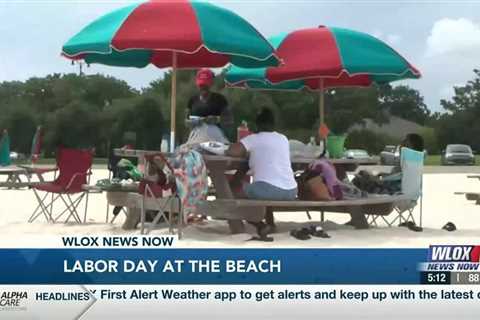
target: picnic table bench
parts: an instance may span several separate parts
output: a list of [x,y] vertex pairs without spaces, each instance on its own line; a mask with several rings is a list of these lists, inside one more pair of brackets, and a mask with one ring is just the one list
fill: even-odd
[[[480,193],[470,192],[456,192],[453,194],[458,195],[465,195],[466,199],[470,201],[475,201],[476,206],[477,205],[480,205]],[[467,178],[475,179],[479,179],[480,181],[480,175],[467,175]]]
[[[333,212],[350,214],[354,220],[358,219],[365,215],[387,215],[391,213],[396,203],[403,201],[408,201],[409,197],[402,195],[394,196],[377,196],[373,197],[349,200],[323,201],[306,201],[302,200],[286,201],[253,200],[251,199],[220,199],[212,201],[204,201],[200,204],[200,208],[209,214],[208,215],[215,218],[234,219],[241,219],[253,222],[258,222],[263,220],[268,209],[278,212],[293,212],[297,211],[305,212],[310,211]],[[366,226],[356,226],[361,228]]]
[[[114,184],[106,186],[90,185],[84,185],[82,189],[91,193],[106,193],[107,202],[112,206],[126,207],[127,212],[126,219],[122,227],[125,230],[134,230],[139,222],[141,225],[141,232],[144,233],[144,223],[142,213],[141,215],[142,210],[152,210],[157,211],[161,207],[167,208],[166,210],[170,212],[180,212],[180,205],[178,201],[172,201],[172,199],[167,197],[155,199],[146,197],[138,192],[138,183],[133,183],[131,184],[124,184],[120,185]],[[179,235],[180,237],[181,230],[179,230]]]
[[[56,171],[56,167],[48,166],[19,165],[10,165],[6,166],[0,167],[0,175],[6,175],[7,179],[0,183],[0,187],[6,187],[9,189],[18,189],[28,187],[33,184],[31,180],[32,176],[36,176],[38,181],[35,183],[41,183],[45,182],[43,174],[50,172]],[[25,179],[21,180],[23,176]]]

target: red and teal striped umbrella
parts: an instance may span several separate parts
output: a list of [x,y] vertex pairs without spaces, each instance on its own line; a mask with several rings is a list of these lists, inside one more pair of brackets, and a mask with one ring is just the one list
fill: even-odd
[[300,90],[304,88],[320,91],[320,119],[323,124],[323,90],[328,88],[356,86],[366,87],[374,83],[380,84],[409,78],[413,79],[420,78],[420,72],[386,43],[370,35],[361,32],[340,28],[332,28],[321,26],[317,28],[303,29],[269,39],[284,63],[278,67],[248,69],[237,67],[231,67],[226,74],[226,81],[228,85],[238,87],[246,87],[256,89],[289,90]]
[[37,161],[40,155],[42,147],[43,141],[43,130],[41,126],[38,126],[32,140],[31,153],[31,160],[34,165]]
[[173,67],[172,86],[172,141],[174,136],[175,120],[175,78],[177,68],[222,67],[229,63],[246,68],[274,66],[278,65],[279,61],[272,46],[251,24],[231,11],[203,2],[180,0],[170,1],[151,0],[116,10],[94,21],[69,40],[63,47],[62,54],[71,60],[84,60],[87,64],[98,63],[111,66],[134,67],[143,67],[152,64],[160,68]]

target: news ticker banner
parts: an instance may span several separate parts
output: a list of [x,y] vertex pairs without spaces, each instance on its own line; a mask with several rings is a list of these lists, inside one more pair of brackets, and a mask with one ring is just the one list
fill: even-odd
[[472,245],[434,245],[427,249],[255,249],[224,248],[220,249],[192,249],[174,248],[176,241],[173,237],[105,236],[87,236],[83,237],[61,237],[60,248],[0,248],[0,284],[79,284],[84,285],[107,284],[189,284],[193,285],[250,284],[292,285],[297,284],[356,284],[360,285],[397,284],[405,285],[422,284],[480,284],[479,256],[480,247]]
[[428,251],[423,249],[191,249],[0,249],[0,284],[7,284],[420,284],[420,278],[417,269],[418,262],[425,260]]
[[[275,319],[290,319],[302,316],[323,316],[330,319],[350,319],[353,314],[368,318],[372,317],[381,318],[387,313],[410,319],[430,317],[459,318],[469,319],[478,312],[480,297],[480,282],[479,255],[480,247],[472,245],[435,245],[422,249],[245,249],[224,248],[220,249],[180,248],[177,238],[168,236],[66,236],[45,242],[39,241],[36,248],[0,248],[0,319],[29,319],[48,314],[49,319],[104,319],[106,315],[115,315],[117,319],[148,318],[157,315],[178,319],[211,319],[212,314],[230,319],[257,319],[261,315],[275,315]],[[422,284],[436,284],[428,287]]]
[[113,316],[117,319],[220,319],[298,319],[304,317],[310,317],[326,319],[384,319],[386,314],[392,319],[478,319],[480,295],[480,287],[470,286],[432,286],[410,285],[369,286],[333,285],[238,285],[233,286],[217,285],[87,285],[83,286],[71,285],[2,285],[0,289],[0,319],[86,319],[103,319]]

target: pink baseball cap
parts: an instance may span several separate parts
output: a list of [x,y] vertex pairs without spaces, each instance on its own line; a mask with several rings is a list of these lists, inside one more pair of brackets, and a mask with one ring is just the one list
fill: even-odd
[[210,86],[213,84],[214,74],[210,69],[206,68],[202,68],[197,72],[196,79],[196,83],[197,87],[204,86]]

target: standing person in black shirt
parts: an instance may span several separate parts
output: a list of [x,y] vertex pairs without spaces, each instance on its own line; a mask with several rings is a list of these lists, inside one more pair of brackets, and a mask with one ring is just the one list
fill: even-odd
[[233,124],[233,117],[226,98],[221,94],[209,90],[213,84],[214,76],[213,72],[209,69],[201,69],[197,72],[196,79],[196,84],[200,92],[189,99],[187,110],[187,117],[186,122],[192,129],[187,143],[191,144],[195,143],[199,143],[207,141],[216,141],[228,143],[228,139],[231,135]]

